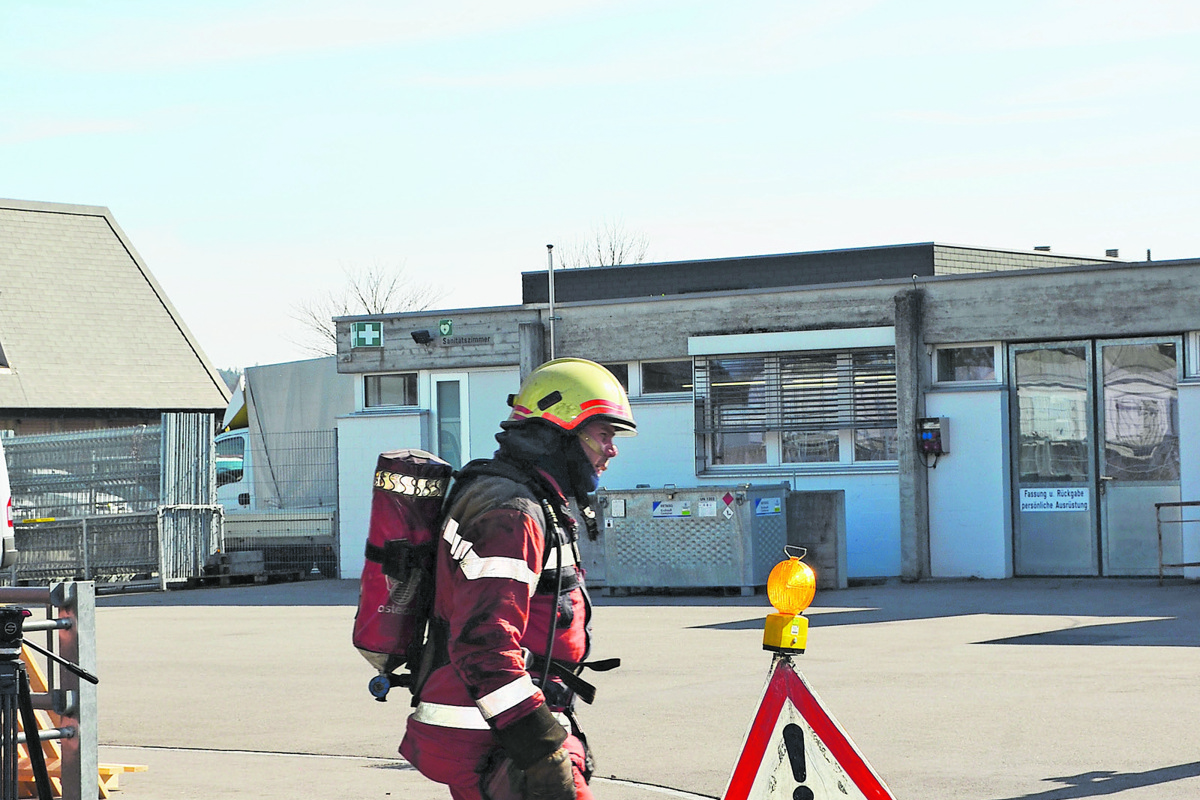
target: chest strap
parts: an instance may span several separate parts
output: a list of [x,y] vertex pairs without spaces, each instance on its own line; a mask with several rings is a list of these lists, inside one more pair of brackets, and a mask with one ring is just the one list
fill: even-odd
[[543,570],[535,589],[535,594],[549,595],[566,594],[579,587],[582,582],[578,569],[574,565],[561,568],[562,574],[561,587],[559,583],[558,570]]

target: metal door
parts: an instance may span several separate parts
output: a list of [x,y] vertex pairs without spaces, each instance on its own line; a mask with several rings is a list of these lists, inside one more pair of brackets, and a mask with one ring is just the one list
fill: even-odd
[[[1098,452],[1100,519],[1104,574],[1118,576],[1157,575],[1158,563],[1154,503],[1180,501],[1178,382],[1181,374],[1182,339],[1171,338],[1097,341],[1096,384],[1103,388],[1098,410],[1098,430],[1103,433],[1103,446]],[[1164,541],[1164,562],[1181,563],[1180,541]]]
[[1011,389],[1014,510],[1014,571],[1020,575],[1098,575],[1100,566],[1097,537],[1097,513],[1093,499],[1096,487],[1092,368],[1093,347],[1090,342],[1059,342],[1009,347]]

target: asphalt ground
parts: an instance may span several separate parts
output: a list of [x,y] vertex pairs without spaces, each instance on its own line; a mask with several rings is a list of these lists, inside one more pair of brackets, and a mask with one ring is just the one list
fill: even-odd
[[[794,663],[898,799],[1057,800],[1111,796],[1165,800],[1200,797],[1200,585],[1149,580],[1016,580],[897,583],[819,592],[812,608],[808,651]],[[98,597],[97,621],[101,762],[149,766],[149,770],[121,776],[119,800],[262,798],[388,798],[446,800],[445,788],[427,781],[396,755],[409,705],[402,689],[387,704],[373,701],[365,687],[373,671],[349,643],[358,582],[315,580],[291,584],[201,589]],[[597,702],[579,712],[599,761],[593,788],[598,800],[722,796],[761,697],[772,657],[761,649],[762,621],[771,610],[764,598],[711,595],[596,597],[594,658],[621,656],[624,666],[606,674],[589,673],[598,687]]]

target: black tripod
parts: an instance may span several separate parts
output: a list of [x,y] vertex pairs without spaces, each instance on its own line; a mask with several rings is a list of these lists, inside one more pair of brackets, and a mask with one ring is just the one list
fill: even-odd
[[9,606],[0,606],[0,800],[17,800],[19,790],[18,759],[18,746],[21,742],[18,721],[23,730],[39,800],[52,800],[52,790],[43,751],[26,668],[20,658],[21,646],[25,644],[72,671],[81,678],[95,684],[98,678],[80,667],[39,646],[23,641],[23,620],[32,614],[28,609]]

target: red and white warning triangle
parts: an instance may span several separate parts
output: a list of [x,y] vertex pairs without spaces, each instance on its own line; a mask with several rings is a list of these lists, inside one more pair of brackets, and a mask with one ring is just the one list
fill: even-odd
[[742,752],[722,800],[821,800],[826,797],[844,800],[895,800],[893,795],[840,726],[827,711],[788,657],[777,657],[757,712],[746,737]]

